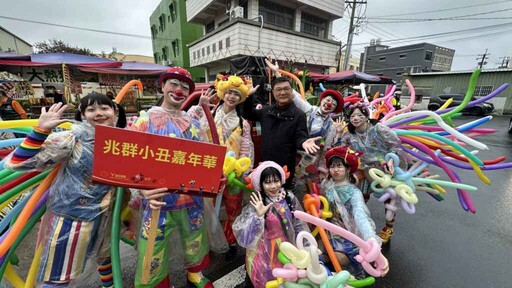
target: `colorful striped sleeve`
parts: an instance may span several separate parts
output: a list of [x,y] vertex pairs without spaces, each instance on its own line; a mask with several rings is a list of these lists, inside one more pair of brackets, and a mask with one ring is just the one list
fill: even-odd
[[41,149],[42,145],[48,136],[52,131],[47,131],[36,127],[33,131],[29,133],[27,137],[16,149],[10,159],[10,163],[17,164],[23,162],[37,154]]

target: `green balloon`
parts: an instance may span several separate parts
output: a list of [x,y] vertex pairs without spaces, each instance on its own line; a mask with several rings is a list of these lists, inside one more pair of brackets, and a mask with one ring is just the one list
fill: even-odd
[[8,176],[13,173],[14,173],[14,171],[7,169],[4,169],[0,170],[0,179],[4,179],[3,178]]
[[122,288],[123,281],[122,280],[121,267],[120,260],[119,241],[121,214],[123,199],[123,188],[118,187],[116,190],[116,197],[115,201],[112,221],[111,236],[111,260],[113,277],[114,287]]
[[482,166],[483,162],[478,158],[467,150],[458,144],[446,138],[436,134],[423,131],[419,131],[399,130],[395,130],[395,131],[398,135],[406,135],[423,136],[431,138],[433,138],[451,146],[460,152],[468,158],[474,161],[478,166]]
[[11,181],[25,174],[25,172],[15,172],[5,177],[0,179],[0,185],[2,185]]
[[48,175],[50,171],[46,171],[24,182],[0,195],[0,204],[2,204],[6,201],[7,201],[14,196],[18,194],[22,191],[35,184],[41,181]]

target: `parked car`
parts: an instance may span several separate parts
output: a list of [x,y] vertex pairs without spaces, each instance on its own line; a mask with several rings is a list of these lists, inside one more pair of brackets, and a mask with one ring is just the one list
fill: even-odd
[[[453,98],[452,103],[448,106],[451,107],[458,106],[464,99],[465,95],[461,94],[440,94],[442,95],[431,96],[428,106],[428,110],[433,111],[438,110],[448,99]],[[465,108],[460,112],[467,113],[473,116],[486,115],[492,113],[494,110],[494,105],[489,102],[484,102],[476,105],[476,106]],[[471,101],[476,100],[476,98],[472,97]]]

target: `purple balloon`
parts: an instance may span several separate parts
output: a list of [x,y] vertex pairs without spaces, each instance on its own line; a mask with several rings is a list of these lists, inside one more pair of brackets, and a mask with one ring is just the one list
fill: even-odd
[[[466,107],[472,107],[478,104],[488,100],[494,97],[509,87],[509,83],[505,83],[489,94],[485,96],[475,100],[468,103]],[[387,125],[392,128],[396,126],[401,125],[405,123],[411,122],[428,117],[427,115],[419,115],[417,116],[400,120],[394,123]],[[456,108],[457,107],[452,107],[443,110],[437,111],[434,112],[438,114],[443,114],[452,110]]]
[[[405,137],[400,136],[399,138],[403,143],[411,145],[416,148],[427,154],[431,157],[438,157],[425,145],[417,141],[409,139]],[[458,194],[459,196],[459,200],[463,209],[470,212],[475,213],[474,205],[470,202],[472,210],[470,209],[470,205],[468,205],[467,201],[471,201],[471,199],[466,190],[461,189],[457,189]],[[443,163],[440,158],[440,163],[435,162],[435,165],[441,167],[448,175],[451,180],[456,183],[461,183],[459,178],[455,171],[450,169]],[[415,156],[420,154],[410,150],[407,152],[414,152],[410,154]],[[423,160],[424,157],[418,158]],[[428,163],[432,163],[431,161],[427,161]],[[432,159],[432,161],[436,161]]]

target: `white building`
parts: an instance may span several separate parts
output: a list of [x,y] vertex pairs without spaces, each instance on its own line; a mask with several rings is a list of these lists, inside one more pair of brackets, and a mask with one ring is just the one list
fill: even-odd
[[[302,69],[305,63],[310,71],[321,73],[337,66],[336,55],[341,43],[332,40],[332,30],[333,20],[341,18],[343,14],[344,4],[343,0],[202,0],[186,1],[187,21],[204,25],[204,36],[188,44],[190,55],[190,63],[191,67],[200,66],[205,67],[208,80],[212,81],[217,73],[229,70],[229,63],[228,59],[244,55],[265,56],[290,63],[295,63],[297,68]],[[263,19],[263,25],[257,20],[260,14]]]
[[0,52],[6,52],[20,54],[33,54],[32,45],[17,36],[4,28],[0,25]]

